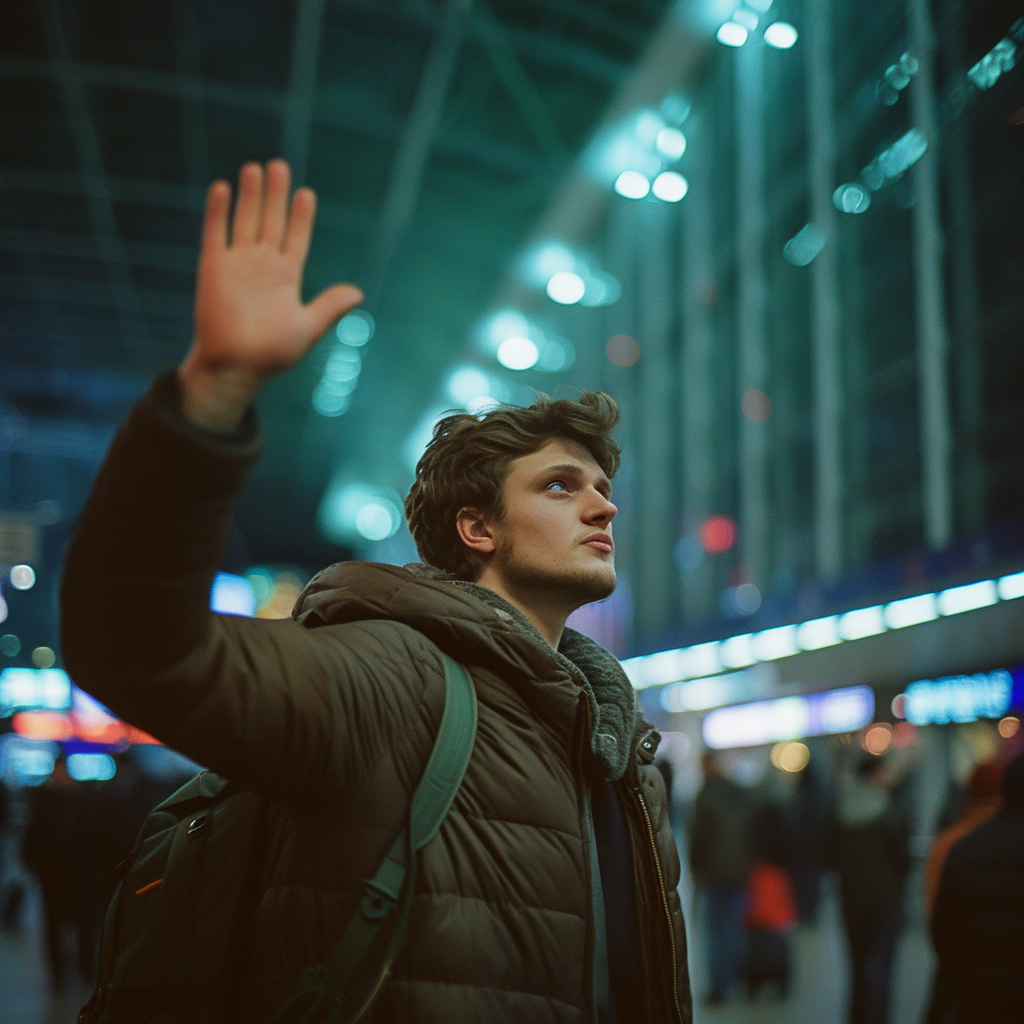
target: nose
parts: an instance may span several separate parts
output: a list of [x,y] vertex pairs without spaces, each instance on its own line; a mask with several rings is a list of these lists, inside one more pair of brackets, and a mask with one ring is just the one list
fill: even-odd
[[587,510],[586,520],[589,524],[607,526],[617,514],[617,508],[611,500],[595,490],[593,504],[589,506]]

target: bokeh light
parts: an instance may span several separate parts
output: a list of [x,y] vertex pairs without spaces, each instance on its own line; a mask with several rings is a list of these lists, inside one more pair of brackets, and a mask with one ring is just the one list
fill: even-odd
[[892,742],[892,727],[887,723],[879,723],[868,727],[863,736],[862,743],[863,748],[869,753],[876,756],[880,756],[888,750]]
[[637,341],[629,335],[619,334],[610,337],[606,345],[606,353],[609,360],[615,365],[625,367],[634,365],[640,359],[640,347]]
[[629,199],[637,200],[645,198],[650,190],[650,182],[643,174],[635,170],[625,170],[617,178],[613,187],[619,195]]
[[798,34],[795,28],[790,24],[779,21],[771,24],[765,29],[763,38],[766,44],[775,49],[784,50],[791,48],[797,42]]
[[537,345],[530,339],[523,336],[512,336],[505,339],[499,346],[496,354],[499,363],[509,369],[516,370],[525,370],[531,368],[538,362],[539,352]]
[[547,295],[554,301],[564,305],[571,305],[579,302],[583,297],[586,290],[586,284],[581,276],[573,271],[563,270],[553,275],[548,282],[546,289]]
[[10,571],[10,580],[11,584],[16,590],[25,591],[32,588],[36,581],[36,576],[35,572],[31,566],[26,564],[20,564],[12,567]]
[[21,647],[20,639],[15,634],[6,634],[0,637],[0,652],[8,657],[15,657],[20,653]]
[[768,396],[762,391],[755,389],[751,389],[744,393],[741,400],[741,409],[745,417],[754,422],[761,423],[768,419],[771,409],[771,402]]
[[657,176],[652,185],[652,191],[655,197],[665,202],[673,203],[682,200],[688,192],[688,183],[686,178],[674,171],[665,171]]
[[807,745],[798,741],[786,741],[775,744],[772,748],[770,754],[771,763],[778,769],[791,773],[801,772],[808,764],[810,757],[810,752]]
[[998,722],[998,729],[1000,736],[1007,739],[1015,736],[1020,729],[1020,719],[1016,716],[1006,716]]
[[707,518],[701,525],[699,531],[699,539],[702,547],[710,554],[718,554],[723,553],[732,547],[736,538],[736,528],[732,519],[728,516],[720,515]]
[[734,21],[727,21],[721,26],[716,34],[717,40],[724,45],[732,47],[741,47],[747,41],[748,35],[748,30],[743,26]]
[[32,652],[31,659],[36,668],[43,669],[51,668],[55,664],[56,658],[55,653],[50,647],[44,646],[38,646]]

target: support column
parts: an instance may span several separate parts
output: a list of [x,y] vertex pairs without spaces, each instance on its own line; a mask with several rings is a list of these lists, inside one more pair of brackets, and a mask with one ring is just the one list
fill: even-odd
[[637,506],[642,532],[636,554],[640,574],[634,596],[637,629],[642,637],[661,633],[674,618],[676,588],[672,549],[674,541],[674,484],[677,477],[674,458],[675,389],[669,338],[673,320],[670,298],[673,292],[669,234],[677,210],[665,203],[639,203],[637,212],[640,309],[638,338],[641,354],[638,366],[640,403],[637,410],[640,428],[637,435],[639,452]]
[[[681,210],[682,349],[679,385],[681,422],[682,497],[683,525],[689,535],[695,535],[700,523],[713,512],[715,474],[714,445],[715,407],[712,368],[715,336],[711,308],[715,287],[715,273],[710,141],[702,120],[694,111],[688,121],[690,189]],[[696,619],[709,615],[713,606],[708,559],[691,569],[682,571],[681,607],[685,617]]]
[[937,126],[933,64],[935,41],[928,0],[908,0],[911,51],[919,62],[919,70],[909,86],[912,120],[928,141],[927,150],[912,170],[915,202],[913,207],[916,326],[921,435],[923,519],[926,543],[932,550],[942,550],[951,543],[953,532],[951,472],[951,440],[948,373],[948,341],[943,274],[943,243],[939,204],[938,130]]
[[739,553],[750,581],[763,588],[769,563],[767,465],[768,437],[766,424],[752,421],[738,411],[743,395],[751,390],[767,391],[767,363],[764,322],[765,288],[763,257],[765,222],[763,187],[764,169],[763,120],[763,47],[754,41],[736,51],[735,127],[736,131],[737,253],[738,290],[737,313],[737,380],[736,413],[739,417],[738,445],[739,479]]
[[826,243],[810,266],[811,285],[810,302],[814,397],[814,525],[815,567],[818,575],[825,580],[838,576],[842,566],[844,511],[844,487],[842,457],[842,396],[840,366],[840,313],[837,283],[836,210],[832,202],[836,156],[831,24],[833,13],[832,0],[804,0],[805,46],[809,134],[808,163],[811,220],[823,234]]

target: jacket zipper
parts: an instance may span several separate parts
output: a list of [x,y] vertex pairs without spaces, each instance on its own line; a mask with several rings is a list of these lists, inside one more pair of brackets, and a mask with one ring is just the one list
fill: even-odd
[[588,830],[594,827],[588,808],[589,800],[586,790],[584,767],[584,757],[585,745],[592,730],[591,711],[586,695],[580,695],[578,706],[581,710],[582,724],[575,739],[574,750],[576,783],[581,809],[581,824],[587,827],[580,832],[583,837],[584,860],[586,867],[586,902],[590,924],[585,958],[586,974],[584,981],[584,995],[591,1012],[586,1019],[596,1021],[597,1009],[594,998],[595,992],[595,967],[596,943],[592,875],[595,865],[590,863],[590,838]]
[[647,807],[641,789],[637,787],[635,792],[643,814],[654,859],[662,905],[668,927],[671,954],[673,1003],[675,1007],[678,1021],[682,1024],[684,1018],[679,1001],[678,990],[678,957],[671,913],[668,902],[664,877],[655,839],[653,827]]

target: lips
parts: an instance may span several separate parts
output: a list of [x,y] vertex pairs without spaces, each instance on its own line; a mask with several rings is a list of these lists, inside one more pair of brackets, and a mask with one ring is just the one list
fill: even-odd
[[592,549],[608,553],[613,553],[613,542],[609,535],[603,533],[599,533],[589,537],[583,542],[585,546],[591,547]]

